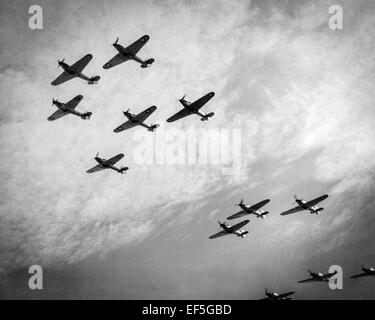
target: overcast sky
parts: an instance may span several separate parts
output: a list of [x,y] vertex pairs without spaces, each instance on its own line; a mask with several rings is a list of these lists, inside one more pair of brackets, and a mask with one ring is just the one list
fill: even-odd
[[[273,291],[295,290],[298,299],[375,299],[375,278],[351,280],[349,276],[360,271],[361,264],[375,265],[374,217],[375,111],[374,105],[375,37],[375,2],[370,0],[250,1],[0,1],[0,111],[0,177],[0,298],[201,299],[260,299],[266,287]],[[162,123],[161,130],[218,129],[229,132],[241,130],[241,170],[231,175],[223,174],[223,165],[203,164],[143,164],[135,161],[134,153],[140,146],[136,134],[154,135],[140,128],[116,134],[111,131],[125,120],[121,111],[130,108],[135,114],[152,105],[159,106],[148,123]],[[211,241],[207,237],[219,230],[217,222],[238,211],[234,206],[242,197],[249,205],[270,197],[268,218],[262,220],[251,217],[247,228],[250,232],[246,239],[229,236]],[[145,34],[150,35],[150,40],[138,55],[143,58],[155,58],[153,66],[144,70],[131,60],[107,71],[101,66],[117,53],[111,45],[119,36],[119,43],[126,46]],[[94,57],[84,71],[88,76],[101,75],[100,82],[92,87],[78,78],[53,88],[50,84],[61,72],[57,67],[57,58],[71,64],[88,53]],[[207,123],[192,116],[171,124],[164,121],[181,108],[177,100],[183,96],[193,101],[211,90],[217,94],[202,110],[216,113]],[[309,269],[326,273],[330,265],[341,265],[344,271],[344,289],[333,291],[324,284],[297,284]],[[56,110],[50,106],[53,97],[65,102],[79,94],[84,96],[76,110],[93,112],[92,119],[85,121],[71,114],[52,123],[45,119]],[[293,194],[308,200],[327,193],[331,196],[321,204],[326,208],[319,216],[302,213],[281,217],[280,213],[294,206]],[[125,176],[109,170],[90,175],[85,171],[95,165],[94,157],[97,152],[106,159],[120,152],[126,154],[119,164],[131,167]],[[44,290],[32,291],[27,288],[28,266],[40,264],[44,270]],[[28,29],[28,7],[37,3],[43,8],[44,28],[39,31]],[[344,30],[331,30],[328,26],[329,6],[340,4],[344,11]]]

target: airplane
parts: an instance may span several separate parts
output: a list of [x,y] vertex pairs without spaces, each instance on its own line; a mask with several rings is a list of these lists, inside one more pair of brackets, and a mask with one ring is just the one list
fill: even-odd
[[155,60],[151,58],[147,60],[142,60],[136,55],[140,50],[148,41],[150,39],[149,35],[145,35],[130,45],[125,48],[118,44],[118,37],[113,45],[119,53],[106,63],[103,66],[104,69],[109,69],[128,60],[133,60],[141,64],[141,68],[145,68],[152,64]]
[[61,75],[56,78],[51,84],[55,86],[56,86],[77,77],[82,79],[88,81],[88,84],[94,84],[98,82],[100,78],[100,76],[88,77],[82,73],[83,70],[91,60],[93,56],[91,54],[87,54],[82,58],[72,65],[70,66],[63,61],[66,59],[64,59],[60,61],[58,59],[58,67],[62,67],[64,71]]
[[266,199],[254,205],[250,206],[247,205],[243,203],[243,199],[241,199],[241,202],[235,206],[239,206],[242,210],[239,212],[230,216],[226,219],[230,220],[241,217],[248,214],[253,214],[258,218],[262,218],[263,220],[268,213],[269,215],[269,211],[259,210],[259,209],[265,205],[270,202],[270,199]]
[[367,268],[362,265],[362,269],[363,273],[351,276],[350,278],[354,279],[355,278],[363,277],[368,276],[375,276],[375,268],[373,267]]
[[182,104],[184,108],[174,115],[167,119],[167,122],[173,122],[182,118],[183,118],[192,114],[196,114],[200,116],[201,117],[201,121],[207,121],[210,117],[214,116],[214,112],[211,112],[207,114],[204,114],[198,111],[210,100],[210,99],[214,97],[215,93],[211,92],[192,103],[189,102],[185,100],[185,95],[178,101]]
[[330,278],[338,273],[337,272],[335,269],[335,272],[326,274],[311,272],[313,271],[309,270],[308,271],[311,277],[300,281],[298,281],[298,283],[317,282],[329,282]]
[[249,220],[245,220],[233,226],[228,225],[219,221],[218,222],[221,228],[223,228],[223,230],[209,237],[209,239],[213,239],[224,236],[230,234],[234,234],[239,237],[245,238],[246,234],[250,233],[248,231],[240,230],[240,229],[248,223],[249,223]]
[[52,114],[52,115],[47,118],[47,120],[52,121],[60,118],[66,116],[64,115],[72,114],[80,117],[85,120],[91,118],[89,117],[93,114],[90,112],[81,113],[75,110],[76,107],[82,99],[84,97],[81,95],[77,95],[77,96],[70,100],[69,102],[65,103],[60,102],[57,100],[53,99],[52,102],[52,106],[56,105],[55,106],[59,109]]
[[158,125],[160,124],[153,124],[149,126],[144,123],[144,122],[157,108],[156,106],[152,106],[147,109],[136,115],[133,114],[128,111],[131,109],[127,109],[129,110],[123,112],[126,117],[129,120],[127,121],[116,128],[113,131],[117,133],[131,128],[139,125],[144,127],[148,129],[149,131],[153,131],[160,126]]
[[281,213],[282,216],[292,214],[301,211],[306,210],[310,211],[311,214],[315,214],[318,215],[320,211],[324,210],[324,208],[315,205],[322,201],[328,197],[328,195],[323,195],[319,197],[310,201],[305,201],[301,199],[298,199],[295,195],[295,200],[298,205],[298,206],[289,210],[285,212]]
[[260,300],[292,300],[292,297],[288,297],[291,295],[295,293],[296,292],[288,292],[281,294],[279,294],[275,292],[270,292],[266,289],[265,288],[265,293],[266,297]]
[[119,154],[107,160],[99,157],[99,153],[98,152],[95,158],[95,159],[98,163],[99,164],[86,171],[88,173],[92,173],[100,171],[107,169],[111,169],[116,171],[122,174],[128,170],[129,169],[128,167],[124,167],[118,168],[113,165],[115,164],[124,157],[124,154]]

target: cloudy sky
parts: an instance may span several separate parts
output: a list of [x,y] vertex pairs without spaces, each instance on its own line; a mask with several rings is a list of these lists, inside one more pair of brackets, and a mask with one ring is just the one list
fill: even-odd
[[[370,0],[274,1],[269,0],[229,1],[0,1],[0,132],[1,182],[0,197],[0,297],[34,299],[81,299],[85,298],[124,299],[260,299],[266,287],[273,291],[295,290],[297,299],[375,299],[373,278],[350,280],[349,276],[360,271],[361,264],[375,265],[374,167],[375,161],[375,110],[373,101],[375,61],[375,2]],[[200,164],[140,163],[135,151],[140,149],[139,135],[152,133],[136,129],[116,135],[111,131],[124,120],[121,111],[130,107],[132,112],[138,112],[151,105],[159,106],[149,121],[161,123],[160,132],[177,132],[217,130],[221,132],[241,132],[241,169],[224,175],[225,164]],[[264,221],[250,217],[248,238],[242,239],[231,236],[209,241],[208,236],[220,230],[216,222],[238,211],[234,206],[242,197],[249,205],[270,197],[269,216]],[[101,68],[116,52],[111,45],[116,38],[125,46],[146,33],[151,39],[139,54],[143,58],[155,58],[155,64],[145,70],[132,60],[108,71]],[[54,88],[49,83],[61,73],[57,68],[57,58],[71,64],[88,53],[95,56],[85,70],[86,75],[101,75],[99,83],[92,87],[78,78]],[[177,99],[186,94],[188,100],[193,100],[210,91],[217,94],[202,110],[216,113],[207,123],[194,116],[169,125],[165,120],[180,109]],[[305,278],[307,268],[326,273],[330,265],[341,265],[344,271],[344,289],[333,291],[323,284],[298,285],[297,281]],[[76,110],[93,112],[91,120],[85,121],[73,116],[67,116],[55,122],[45,120],[56,109],[51,107],[52,97],[64,102],[78,94],[84,97]],[[293,194],[309,200],[324,193],[331,195],[324,203],[325,210],[318,216],[303,213],[282,217],[279,213],[294,206]],[[93,158],[98,150],[105,159],[121,152],[126,155],[120,164],[131,167],[126,176],[107,170],[89,176],[85,171],[95,164]],[[30,291],[27,286],[29,265],[40,264],[44,271],[44,290]],[[328,27],[329,7],[336,4],[344,9],[344,29],[335,31]],[[28,29],[28,9],[33,3],[43,7],[43,30]]]

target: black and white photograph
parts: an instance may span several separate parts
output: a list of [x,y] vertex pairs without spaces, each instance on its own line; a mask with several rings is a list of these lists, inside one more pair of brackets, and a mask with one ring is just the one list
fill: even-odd
[[[32,0],[0,1],[0,300],[110,300],[139,301],[138,317],[164,314],[168,319],[183,315],[216,315],[218,320],[235,310],[230,301],[275,300],[375,300],[375,294],[375,95],[375,0]],[[181,309],[161,305],[166,301],[201,301],[200,306],[190,305]],[[157,307],[148,301],[159,301]]]

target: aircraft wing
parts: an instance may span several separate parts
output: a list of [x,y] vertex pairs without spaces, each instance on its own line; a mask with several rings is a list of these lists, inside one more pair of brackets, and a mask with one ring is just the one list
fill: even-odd
[[174,115],[167,119],[167,122],[173,122],[180,119],[190,115],[193,113],[188,110],[184,108],[184,109],[181,110]]
[[52,115],[47,118],[47,120],[51,121],[56,120],[68,114],[68,113],[63,111],[59,109],[52,114]]
[[207,94],[189,105],[189,107],[196,110],[197,111],[201,108],[215,95],[214,92],[211,92]]
[[124,157],[124,154],[119,154],[105,161],[105,165],[113,165],[115,164]]
[[108,69],[120,64],[130,59],[131,58],[126,57],[119,53],[118,54],[113,57],[113,58],[103,65],[104,70],[105,69]]
[[83,70],[91,60],[93,56],[90,54],[88,54],[86,55],[75,63],[70,67],[71,70],[77,72],[77,73],[81,73]]
[[141,48],[147,43],[150,38],[148,35],[145,35],[127,47],[126,46],[125,51],[133,55],[136,55]]
[[311,277],[312,278],[303,279],[305,280],[298,281],[298,283],[302,283],[313,282],[315,281],[315,279]]
[[241,211],[228,217],[227,219],[230,220],[235,219],[246,215],[249,213],[247,213],[242,210]]
[[281,298],[285,298],[295,293],[293,292],[286,292],[288,293],[279,294],[279,296],[277,297]]
[[68,73],[69,72],[64,71],[61,75],[56,78],[53,82],[50,83],[55,86],[56,86],[72,79],[76,77],[75,76]]
[[304,210],[300,207],[298,206],[296,207],[291,209],[280,214],[283,215],[287,215],[299,212],[299,211],[303,211]]
[[78,95],[65,104],[65,107],[71,110],[75,109],[76,107],[82,99],[83,97],[82,95]]
[[134,127],[138,125],[139,124],[134,123],[129,120],[119,126],[112,131],[116,132],[120,132]]
[[327,280],[327,281],[336,274],[334,273],[328,273],[323,275],[323,280]]
[[209,239],[213,239],[218,238],[224,236],[228,234],[226,231],[223,230],[209,237]]
[[101,165],[99,164],[86,171],[88,173],[92,173],[104,170],[105,168]]
[[259,209],[271,201],[269,199],[265,199],[267,200],[264,200],[250,207],[249,209],[255,211]]
[[245,220],[237,224],[230,227],[231,232],[232,231],[235,231],[241,228],[250,222],[248,221],[250,220]]
[[317,198],[312,200],[305,203],[306,206],[311,207],[312,207],[322,201],[328,197],[328,195],[324,195],[322,196],[321,196]]
[[360,274],[354,275],[349,278],[355,279],[353,278],[358,278],[363,277],[368,275],[366,273],[362,273]]
[[143,122],[158,108],[155,106],[151,106],[137,115],[135,116],[135,120],[137,120],[141,122]]

